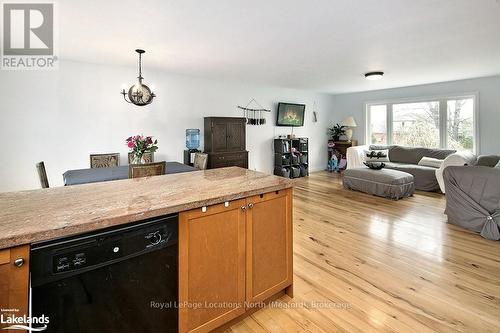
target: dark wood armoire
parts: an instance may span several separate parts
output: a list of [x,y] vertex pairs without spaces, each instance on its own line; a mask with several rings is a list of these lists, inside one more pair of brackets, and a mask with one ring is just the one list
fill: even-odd
[[205,151],[208,155],[208,168],[216,168],[234,166],[248,168],[248,153],[246,150],[246,119],[233,117],[204,117],[204,145]]

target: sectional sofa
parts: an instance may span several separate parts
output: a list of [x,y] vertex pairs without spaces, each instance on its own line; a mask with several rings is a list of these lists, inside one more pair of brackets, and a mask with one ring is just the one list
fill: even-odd
[[[388,146],[376,145],[365,146],[358,146],[347,148],[347,169],[360,167],[364,167],[365,155],[365,151],[370,150],[388,150],[389,162],[385,162],[387,168],[406,172],[414,176],[415,189],[425,191],[440,191],[445,192],[445,185],[443,179],[443,171],[446,167],[454,165],[461,166],[474,163],[476,156],[470,152],[458,152],[454,150],[407,147],[395,145]],[[439,165],[434,166],[418,165],[423,157],[433,158],[439,160]]]

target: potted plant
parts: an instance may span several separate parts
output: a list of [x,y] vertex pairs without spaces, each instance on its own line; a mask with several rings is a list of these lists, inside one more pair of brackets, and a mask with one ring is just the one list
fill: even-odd
[[338,123],[333,126],[334,127],[328,128],[329,134],[331,136],[333,141],[339,141],[339,140],[342,135],[345,135],[345,130],[346,126],[342,126]]
[[133,155],[132,164],[144,164],[145,162],[143,156],[146,152],[153,153],[158,149],[157,144],[157,140],[153,140],[152,136],[135,135],[130,137],[126,139],[126,145],[132,150],[130,151]]

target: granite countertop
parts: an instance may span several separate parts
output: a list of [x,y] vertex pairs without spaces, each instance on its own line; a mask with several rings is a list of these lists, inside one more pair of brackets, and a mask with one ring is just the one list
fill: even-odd
[[230,167],[177,174],[169,174],[155,177],[131,179],[27,191],[0,193],[0,249],[82,233],[149,218],[242,198],[249,196],[292,187],[293,181],[284,178],[236,167]]

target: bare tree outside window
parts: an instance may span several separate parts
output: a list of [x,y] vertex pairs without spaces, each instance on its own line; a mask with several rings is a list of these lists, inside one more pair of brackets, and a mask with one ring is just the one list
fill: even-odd
[[417,147],[438,148],[440,145],[439,125],[440,127],[439,110],[439,101],[412,103],[396,104],[393,105],[393,143],[399,145]]
[[473,150],[473,137],[474,133],[473,110],[473,98],[468,98],[466,99],[456,99],[447,101],[447,146],[450,148],[460,150]]

